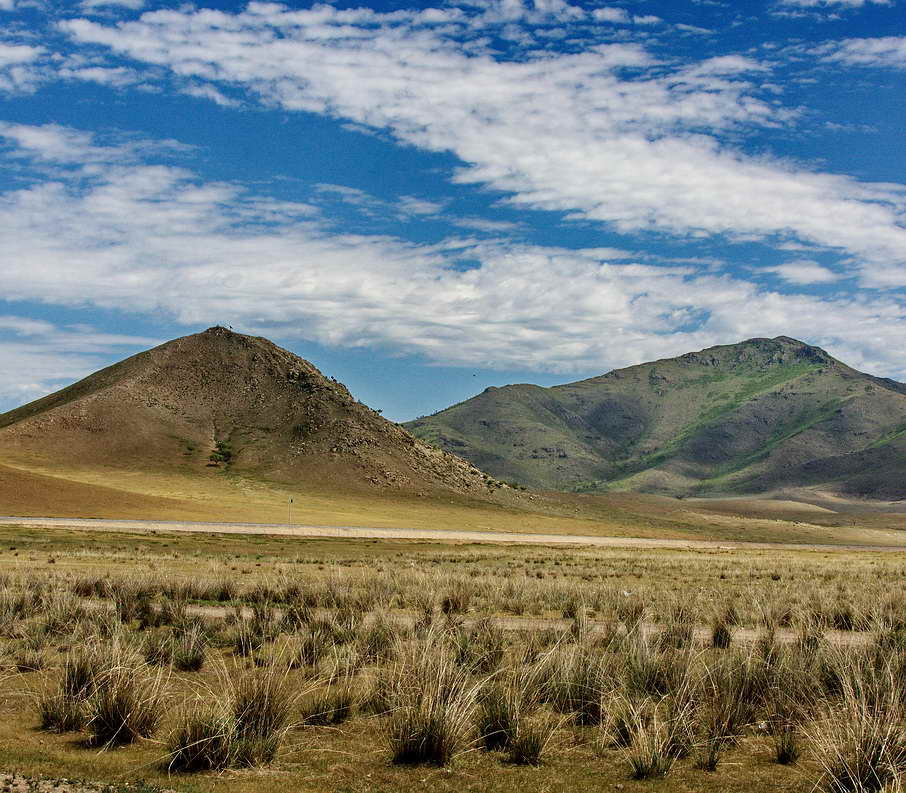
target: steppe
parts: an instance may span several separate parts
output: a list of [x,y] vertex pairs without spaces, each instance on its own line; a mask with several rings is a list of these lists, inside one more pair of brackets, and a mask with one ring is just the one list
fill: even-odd
[[[144,353],[0,419],[0,565],[0,765],[4,790],[80,791],[411,791],[622,790],[691,791],[898,791],[906,768],[906,517],[902,502],[856,499],[815,485],[710,499],[626,492],[574,493],[523,490],[417,441],[311,367],[266,342],[216,329]],[[172,371],[193,373],[189,390],[173,387]],[[260,396],[257,413],[230,389]]]

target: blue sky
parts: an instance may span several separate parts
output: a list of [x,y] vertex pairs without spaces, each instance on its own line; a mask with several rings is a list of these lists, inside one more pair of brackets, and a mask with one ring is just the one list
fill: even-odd
[[906,380],[906,301],[906,16],[898,0],[810,0],[571,3],[564,0],[368,4],[186,3],[145,0],[0,1],[0,410],[25,402],[150,345],[216,324],[270,337],[348,384],[355,395],[396,421],[431,412],[494,385],[517,381],[553,384],[715,344],[785,334],[816,344],[859,369]]

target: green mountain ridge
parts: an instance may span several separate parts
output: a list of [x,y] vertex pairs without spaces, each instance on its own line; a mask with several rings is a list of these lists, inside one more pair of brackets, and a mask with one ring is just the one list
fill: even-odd
[[824,487],[843,494],[889,499],[906,498],[906,384],[858,372],[817,347],[783,336],[772,339],[758,338],[620,369],[586,380],[547,388],[524,384],[489,389],[468,400],[405,425],[415,436],[460,456],[497,477],[535,487],[579,491],[628,490],[674,494],[754,493],[790,487]]

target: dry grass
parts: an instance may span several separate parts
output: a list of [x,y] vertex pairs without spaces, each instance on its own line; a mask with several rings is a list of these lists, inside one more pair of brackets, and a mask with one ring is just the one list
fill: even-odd
[[[0,761],[26,771],[108,780],[145,778],[169,788],[264,793],[275,777],[298,790],[396,791],[429,785],[439,790],[513,791],[530,784],[552,791],[610,788],[634,777],[663,791],[842,791],[894,789],[903,773],[903,697],[906,663],[898,589],[906,564],[896,555],[724,554],[438,547],[408,544],[316,543],[289,546],[279,539],[189,545],[166,536],[142,540],[113,535],[103,543],[81,546],[64,533],[9,541],[0,555],[0,641],[7,670],[0,723]],[[41,654],[41,671],[13,671],[22,653]],[[729,647],[713,640],[712,614],[733,631]]]

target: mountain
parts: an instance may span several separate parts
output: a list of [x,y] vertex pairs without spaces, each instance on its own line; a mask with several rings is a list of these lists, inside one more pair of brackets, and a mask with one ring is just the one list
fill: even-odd
[[0,416],[0,460],[22,458],[68,468],[98,467],[161,472],[236,473],[267,481],[369,490],[382,488],[415,493],[425,490],[478,494],[489,492],[487,476],[459,458],[424,443],[354,399],[342,384],[323,376],[312,364],[266,340],[216,327],[160,345],[102,370],[69,387]]
[[416,436],[463,457],[501,479],[536,487],[581,491],[630,490],[678,495],[763,492],[788,488],[820,488],[847,495],[887,499],[906,499],[906,385],[861,373],[835,359],[821,349],[784,336],[771,339],[759,338],[621,369],[583,381],[547,388],[523,384],[489,389],[471,399],[406,425]]

